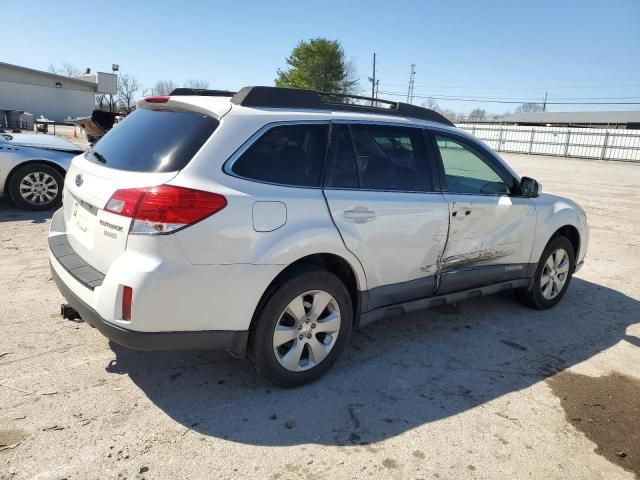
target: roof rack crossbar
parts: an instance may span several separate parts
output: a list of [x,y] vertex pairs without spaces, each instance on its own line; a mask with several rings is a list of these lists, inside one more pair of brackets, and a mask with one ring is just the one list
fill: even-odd
[[[356,95],[352,95],[291,88],[287,88],[260,86],[244,87],[231,98],[232,103],[248,107],[280,108],[317,109],[326,109],[361,112],[410,117],[444,124],[450,126],[454,126],[447,118],[435,111],[426,108],[404,103]],[[366,105],[342,102],[338,99],[353,99],[367,101],[372,105]],[[383,104],[388,107],[379,107],[378,104]]]

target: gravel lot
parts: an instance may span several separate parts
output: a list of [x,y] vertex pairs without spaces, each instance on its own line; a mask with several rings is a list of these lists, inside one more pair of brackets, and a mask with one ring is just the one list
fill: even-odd
[[472,478],[609,479],[634,478],[640,471],[640,165],[533,156],[504,155],[519,173],[540,179],[544,190],[567,195],[579,201],[587,210],[592,234],[586,266],[579,272],[563,302],[556,309],[542,313],[521,307],[508,295],[476,300],[403,318],[387,319],[355,333],[343,359],[320,382],[295,390],[282,390],[260,383],[248,366],[219,352],[135,352],[113,345],[86,324],[62,320],[58,314],[61,300],[48,271],[46,236],[50,215],[19,212],[0,199],[0,446],[0,479],[186,478],[317,479],[331,478],[456,479]]

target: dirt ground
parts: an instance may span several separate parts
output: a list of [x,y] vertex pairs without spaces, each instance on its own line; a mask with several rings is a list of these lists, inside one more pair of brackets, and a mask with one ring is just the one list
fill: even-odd
[[521,307],[509,294],[475,300],[406,317],[386,319],[354,334],[344,357],[329,374],[315,384],[294,390],[281,390],[259,382],[248,365],[219,352],[136,352],[114,345],[86,324],[62,320],[58,313],[61,300],[48,271],[46,235],[50,215],[19,212],[0,199],[0,479],[204,478],[297,479],[437,479],[638,479],[640,337],[640,165],[536,156],[504,155],[519,173],[540,179],[544,190],[573,197],[585,207],[591,227],[591,243],[585,267],[577,274],[564,301],[551,311],[539,312]]

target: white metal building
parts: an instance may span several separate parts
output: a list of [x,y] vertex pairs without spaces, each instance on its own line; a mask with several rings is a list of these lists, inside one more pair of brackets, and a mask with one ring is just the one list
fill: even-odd
[[36,119],[41,116],[57,122],[62,122],[69,118],[90,116],[94,108],[96,93],[116,93],[116,76],[112,74],[99,73],[93,76],[75,77],[68,77],[15,65],[0,62],[0,110],[18,110],[33,114]]

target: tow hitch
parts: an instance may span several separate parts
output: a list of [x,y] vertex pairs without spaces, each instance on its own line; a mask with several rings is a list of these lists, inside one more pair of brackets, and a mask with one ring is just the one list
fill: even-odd
[[78,312],[74,308],[67,304],[61,304],[60,311],[62,318],[78,322],[83,322]]

